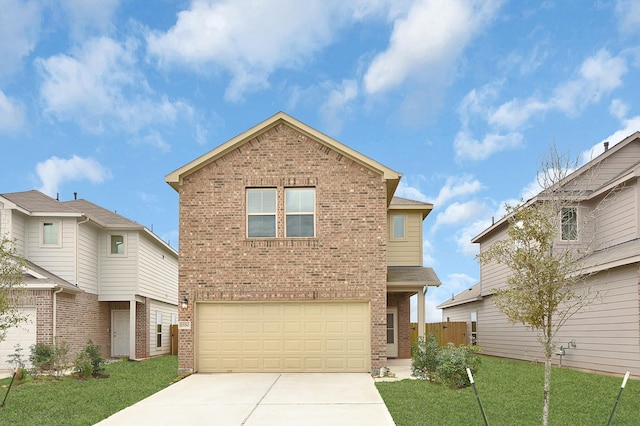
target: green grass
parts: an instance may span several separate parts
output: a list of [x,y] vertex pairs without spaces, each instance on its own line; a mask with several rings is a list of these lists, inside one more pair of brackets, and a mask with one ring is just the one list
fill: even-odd
[[[71,377],[65,377],[59,380],[47,379],[34,380],[29,378],[19,385],[15,382],[8,395],[5,407],[0,408],[0,424],[29,425],[91,425],[168,386],[177,376],[177,356],[163,356],[139,362],[121,361],[107,365],[105,372],[110,378],[93,378],[85,381],[81,381]],[[5,395],[10,379],[2,379],[0,383],[0,403]]]
[[[490,425],[541,425],[542,421],[544,366],[529,363],[482,356],[482,363],[475,379],[477,389]],[[484,425],[482,416],[472,388],[454,389],[424,381],[404,380],[397,382],[380,382],[376,385],[397,426],[432,425]],[[575,425],[606,425],[618,395],[623,378],[581,372],[568,369],[553,368],[551,375],[551,386],[549,424],[566,426]],[[640,381],[629,379],[617,408],[612,425],[640,425]]]

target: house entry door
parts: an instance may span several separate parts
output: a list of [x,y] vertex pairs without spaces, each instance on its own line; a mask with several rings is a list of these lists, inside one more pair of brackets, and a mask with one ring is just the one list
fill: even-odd
[[123,356],[129,356],[129,339],[130,335],[129,330],[129,311],[125,310],[116,310],[112,312],[112,356],[116,357]]
[[397,308],[387,308],[387,357],[394,358],[398,356],[398,335],[397,312]]

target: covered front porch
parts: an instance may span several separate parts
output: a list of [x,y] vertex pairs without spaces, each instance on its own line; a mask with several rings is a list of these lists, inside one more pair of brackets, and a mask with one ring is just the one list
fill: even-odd
[[411,359],[411,348],[412,344],[411,337],[411,296],[417,296],[417,303],[418,337],[425,337],[425,298],[429,286],[439,286],[441,283],[432,268],[401,266],[388,266],[387,274],[387,359]]

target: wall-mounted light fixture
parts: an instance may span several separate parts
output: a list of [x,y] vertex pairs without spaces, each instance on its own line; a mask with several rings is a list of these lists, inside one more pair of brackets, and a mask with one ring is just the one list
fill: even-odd
[[189,306],[188,305],[189,301],[187,296],[185,295],[182,300],[181,305],[182,308],[185,309]]

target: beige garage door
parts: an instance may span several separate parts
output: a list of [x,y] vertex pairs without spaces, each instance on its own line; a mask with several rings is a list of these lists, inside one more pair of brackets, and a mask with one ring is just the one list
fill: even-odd
[[196,364],[199,372],[365,372],[370,371],[370,333],[369,304],[360,302],[262,302],[247,303],[198,303],[196,307]]

